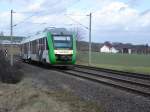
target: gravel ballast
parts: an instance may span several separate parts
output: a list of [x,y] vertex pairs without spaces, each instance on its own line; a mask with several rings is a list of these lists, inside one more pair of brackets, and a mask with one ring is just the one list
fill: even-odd
[[137,95],[127,92],[110,87],[105,85],[92,82],[82,79],[72,76],[67,75],[57,71],[50,69],[44,69],[39,67],[26,64],[23,64],[24,67],[23,72],[27,74],[26,76],[28,77],[32,77],[37,79],[37,84],[34,85],[36,86],[40,83],[44,86],[48,88],[50,90],[63,90],[71,92],[85,100],[93,101],[98,103],[104,111],[109,112],[150,112],[150,99],[148,98]]

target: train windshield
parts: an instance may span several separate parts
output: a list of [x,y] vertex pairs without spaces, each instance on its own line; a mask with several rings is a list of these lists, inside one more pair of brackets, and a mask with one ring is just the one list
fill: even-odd
[[54,46],[55,49],[62,48],[66,48],[71,49],[72,47],[72,37],[70,36],[53,36]]

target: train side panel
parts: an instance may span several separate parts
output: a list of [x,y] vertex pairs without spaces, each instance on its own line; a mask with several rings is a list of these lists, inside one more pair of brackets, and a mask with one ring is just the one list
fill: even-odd
[[29,42],[22,44],[23,48],[22,51],[21,55],[22,53],[22,59],[29,61],[31,60],[32,61],[37,61],[41,62],[50,63],[48,56],[48,50],[46,45],[46,41],[47,41],[46,37],[42,37],[44,38],[40,38],[40,39]]

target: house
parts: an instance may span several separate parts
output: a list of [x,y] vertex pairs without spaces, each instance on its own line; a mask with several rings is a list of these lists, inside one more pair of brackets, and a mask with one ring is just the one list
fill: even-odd
[[150,48],[148,45],[149,44],[143,45],[134,45],[130,43],[122,44],[124,43],[120,43],[114,42],[116,43],[105,42],[100,48],[100,52],[109,53],[115,53],[130,54],[149,54],[150,52],[149,50]]
[[105,42],[103,46],[100,48],[100,52],[105,53],[118,53],[119,51],[114,47],[113,46],[110,42]]

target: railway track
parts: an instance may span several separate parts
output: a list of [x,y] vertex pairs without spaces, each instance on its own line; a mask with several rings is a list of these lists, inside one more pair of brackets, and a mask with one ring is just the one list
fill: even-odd
[[89,66],[91,67],[87,66],[81,65],[75,65],[75,67],[79,68],[83,68],[97,71],[102,72],[111,73],[112,74],[119,75],[123,76],[122,75],[129,77],[137,78],[140,79],[138,78],[146,80],[150,80],[150,75],[143,74],[139,73],[134,73],[122,71],[109,69],[94,67]]
[[141,74],[143,75],[133,73],[133,77],[131,73],[118,71],[113,70],[107,71],[107,69],[100,69],[92,67],[92,68],[90,67],[78,65],[76,65],[74,69],[68,70],[66,70],[60,71],[66,74],[71,75],[88,80],[99,83],[103,84],[116,88],[127,91],[127,92],[131,92],[135,94],[141,95],[145,97],[149,97],[150,99],[150,76]]
[[[90,67],[87,66],[77,65],[72,69],[66,70],[62,70],[62,67],[61,69],[56,67],[52,67],[53,70],[55,70],[63,73],[66,74],[70,75],[84,79],[94,82],[107,85],[118,89],[124,90],[128,92],[129,92],[146,97],[150,98],[150,75],[136,74],[134,72],[132,77],[132,73],[125,72],[106,69]],[[48,69],[52,68],[48,66],[47,66],[45,67]],[[39,65],[37,66],[44,67],[40,65]]]

